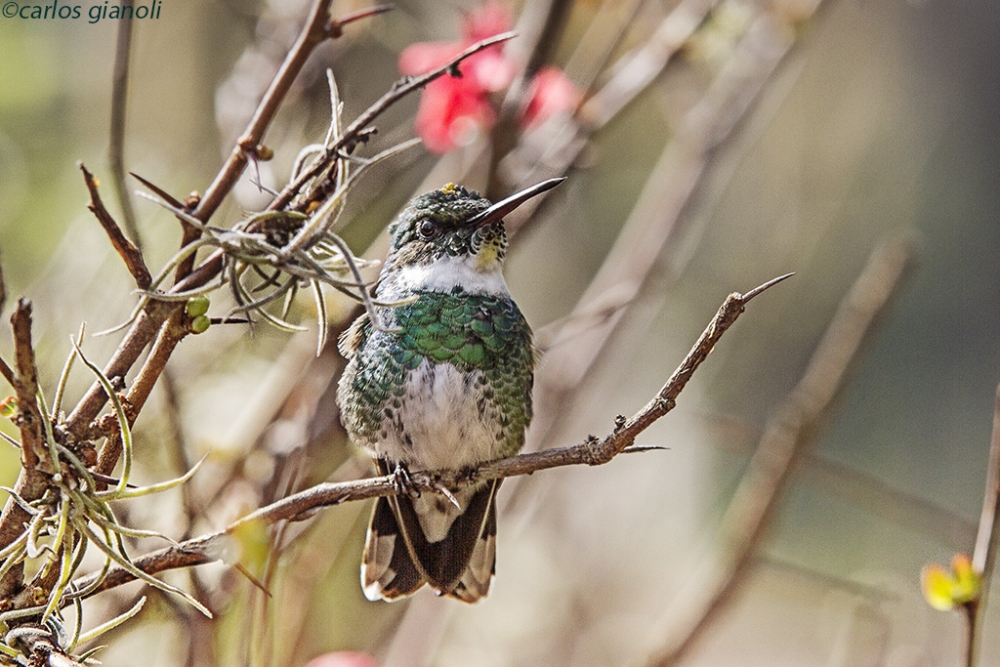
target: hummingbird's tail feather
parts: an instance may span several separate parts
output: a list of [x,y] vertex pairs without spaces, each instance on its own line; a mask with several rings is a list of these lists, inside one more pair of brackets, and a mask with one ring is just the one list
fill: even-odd
[[397,495],[390,499],[402,534],[415,564],[430,585],[440,593],[471,603],[488,594],[494,570],[496,520],[494,499],[501,480],[493,480],[474,490],[467,505],[463,501],[464,511],[456,517],[444,538],[434,542],[428,541],[412,498]]
[[[440,593],[472,604],[488,594],[495,570],[495,548],[496,526],[495,496],[502,480],[492,480],[466,493],[458,493],[463,510],[454,518],[444,537],[432,542],[426,537],[424,524],[438,526],[436,521],[421,520],[420,515],[433,510],[434,504],[401,495],[379,498],[374,509],[368,533],[362,568],[362,584],[367,598],[391,600],[411,594],[427,582]],[[377,461],[380,471],[388,466],[381,461]]]
[[495,573],[496,541],[496,512],[495,497],[496,489],[499,485],[499,480],[494,487],[493,494],[486,516],[485,525],[475,544],[469,563],[458,584],[448,595],[468,603],[473,603],[488,595],[491,583]]
[[361,570],[361,582],[365,596],[370,600],[392,600],[412,594],[427,581],[426,577],[418,570],[401,535],[394,511],[386,497],[381,497],[377,499],[369,525]]

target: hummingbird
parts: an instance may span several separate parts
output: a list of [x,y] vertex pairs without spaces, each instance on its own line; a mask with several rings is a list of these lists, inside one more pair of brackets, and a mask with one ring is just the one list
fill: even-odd
[[[485,462],[514,455],[524,446],[525,432],[532,418],[532,392],[535,356],[531,329],[509,292],[502,270],[508,243],[503,218],[525,201],[560,184],[562,178],[543,181],[494,204],[474,191],[452,184],[414,198],[390,224],[391,247],[373,291],[376,303],[371,315],[364,313],[340,336],[339,349],[348,362],[337,388],[341,419],[351,439],[372,455],[380,475],[396,474],[405,488],[409,470],[467,470]],[[442,493],[402,494],[377,498],[369,524],[361,569],[361,585],[368,600],[394,600],[412,594],[426,583],[440,594],[472,604],[488,594],[495,572],[496,494],[501,482],[498,478]]]

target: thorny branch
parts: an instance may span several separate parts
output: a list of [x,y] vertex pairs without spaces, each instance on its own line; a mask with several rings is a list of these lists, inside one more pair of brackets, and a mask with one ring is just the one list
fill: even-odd
[[[487,463],[469,471],[414,471],[410,473],[416,488],[428,492],[436,492],[443,487],[451,489],[486,480],[531,474],[538,471],[569,465],[603,465],[621,453],[629,451],[640,434],[673,409],[677,398],[695,372],[724,334],[744,311],[746,304],[764,291],[793,275],[787,274],[774,279],[744,294],[734,293],[728,296],[688,354],[654,398],[630,418],[619,417],[612,432],[602,439],[592,437],[577,445],[528,453]],[[320,508],[342,503],[398,493],[398,483],[392,475],[342,483],[323,483],[270,504],[235,522],[222,531],[199,537],[134,559],[135,566],[148,574],[220,560],[228,560],[227,538],[249,523],[268,525],[285,520],[303,520]],[[115,569],[106,576],[95,592],[115,587],[134,579],[128,571]],[[77,580],[78,588],[94,585],[93,575]]]

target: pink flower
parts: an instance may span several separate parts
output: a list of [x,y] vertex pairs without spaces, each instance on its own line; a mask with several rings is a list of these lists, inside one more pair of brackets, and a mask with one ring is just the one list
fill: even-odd
[[[508,88],[517,69],[503,51],[503,45],[497,44],[467,58],[458,67],[461,77],[444,76],[430,83],[424,91],[416,119],[416,130],[428,149],[437,153],[443,153],[470,142],[481,132],[491,129],[497,119],[492,94]],[[491,0],[464,17],[461,26],[462,39],[454,42],[428,42],[413,44],[402,52],[399,59],[399,69],[404,75],[416,76],[445,64],[467,48],[479,41],[509,30],[512,22],[508,9],[496,0]],[[524,125],[534,125],[556,113],[573,108],[579,100],[579,94],[562,72],[552,67],[543,69],[532,83],[532,94],[523,119]]]
[[581,100],[581,95],[575,86],[561,70],[555,67],[549,66],[541,69],[534,77],[529,95],[529,101],[523,112],[522,123],[524,127],[530,128],[538,125],[549,117],[574,110]]
[[[459,64],[460,77],[447,76],[436,79],[427,86],[422,97],[416,120],[416,128],[428,149],[434,152],[443,153],[469,141],[479,128],[490,128],[495,121],[496,114],[489,100],[489,94],[507,88],[513,77],[515,71],[503,54],[501,45],[496,45],[471,56]],[[474,43],[508,30],[511,22],[506,8],[497,2],[489,2],[466,16],[462,22],[462,39],[454,42],[428,42],[413,44],[402,52],[399,59],[399,70],[406,75],[419,75],[445,64]]]
[[375,659],[369,655],[361,652],[344,651],[321,655],[309,661],[305,667],[379,667]]

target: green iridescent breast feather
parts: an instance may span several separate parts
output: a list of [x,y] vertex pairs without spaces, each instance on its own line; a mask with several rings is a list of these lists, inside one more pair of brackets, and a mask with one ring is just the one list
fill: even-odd
[[466,373],[480,372],[483,399],[491,402],[504,430],[516,437],[519,448],[532,413],[531,400],[534,358],[530,327],[509,297],[466,293],[457,286],[451,293],[414,291],[412,295],[418,297],[414,302],[379,310],[388,330],[376,330],[367,318],[363,318],[345,334],[342,350],[351,360],[348,377],[344,379],[341,390],[352,393],[351,410],[343,415],[351,430],[364,439],[376,440],[385,407],[402,398],[408,377],[425,359],[432,364],[449,364]]

